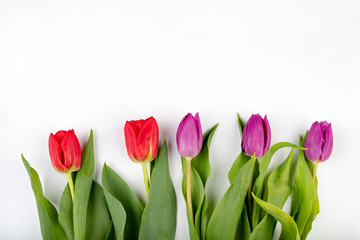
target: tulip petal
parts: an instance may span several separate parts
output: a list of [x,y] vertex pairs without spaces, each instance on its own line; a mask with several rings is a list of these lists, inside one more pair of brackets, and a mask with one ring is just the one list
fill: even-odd
[[188,113],[188,114],[184,116],[179,125],[179,129],[180,127],[181,129],[186,122],[188,118],[192,118],[193,117],[191,113]]
[[148,160],[152,160],[156,157],[157,153],[158,145],[158,139],[159,133],[158,126],[156,121],[152,116],[141,123],[142,125],[139,131],[136,142],[136,146],[135,153],[136,151],[137,160],[142,161],[146,160],[149,156],[151,153],[151,159],[148,159]]
[[192,116],[191,112],[190,114],[189,112],[188,114],[184,116],[179,125],[177,130],[176,137],[177,144],[179,144],[180,143],[181,133],[183,131],[185,123],[187,122],[188,118],[191,118]]
[[271,131],[269,123],[267,117],[267,116],[266,114],[263,120],[263,123],[265,135],[265,139],[264,154],[269,150],[271,142]]
[[324,142],[323,134],[320,125],[320,123],[316,121],[312,125],[309,131],[304,144],[304,148],[308,148],[305,150],[305,154],[307,159],[313,161],[318,161],[320,158],[322,151],[322,146]]
[[74,130],[69,130],[65,136],[60,144],[61,147],[63,151],[64,157],[64,164],[67,169],[71,169],[73,166],[75,171],[79,170],[81,162],[81,149],[80,144],[74,132]]
[[135,148],[136,150],[136,141],[138,134],[139,131],[137,125],[133,123],[135,121],[127,121],[124,127],[124,129],[125,141],[128,155],[132,160],[136,159]]
[[58,143],[60,144],[66,135],[67,133],[67,131],[61,130],[59,131],[55,134],[55,138],[56,137]]
[[131,122],[135,127],[136,125],[136,127],[138,130],[139,132],[141,129],[145,124],[147,119],[145,120],[141,119],[136,121],[131,121]]
[[57,140],[57,139],[54,134],[51,133],[49,137],[49,152],[51,161],[54,168],[56,170],[60,172],[64,172],[66,168],[65,167],[63,164],[63,154],[59,143]]
[[203,142],[203,137],[201,124],[199,116],[199,113],[196,113],[195,118],[196,125],[198,132],[197,130],[198,142],[197,146],[200,152],[200,150],[201,150]]
[[188,114],[184,116],[179,125],[177,131],[176,136],[176,140],[178,149],[179,151],[179,144],[181,144],[181,132],[183,131],[185,122],[186,122],[188,118],[192,116],[191,113],[188,113]]
[[320,157],[320,161],[326,161],[330,156],[332,152],[333,144],[333,134],[332,130],[331,123],[330,124],[325,121],[323,121],[319,123],[322,130],[323,136],[325,141],[322,147],[322,153]]

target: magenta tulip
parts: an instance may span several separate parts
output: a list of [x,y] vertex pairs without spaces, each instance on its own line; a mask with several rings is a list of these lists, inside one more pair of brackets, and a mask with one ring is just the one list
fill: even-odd
[[271,140],[271,132],[269,123],[265,114],[264,120],[259,114],[253,114],[247,122],[244,128],[243,135],[242,146],[243,150],[247,155],[252,156],[255,154],[256,157],[260,157],[264,155],[269,149]]
[[182,120],[179,125],[176,136],[178,152],[179,152],[181,156],[185,157],[187,159],[191,159],[199,154],[200,150],[201,150],[203,138],[201,125],[199,115],[200,114],[196,113],[195,117],[189,112]]
[[330,156],[332,152],[333,144],[333,136],[331,124],[325,121],[320,122],[316,121],[312,125],[309,131],[304,144],[304,148],[306,148],[305,153],[307,159],[315,162],[319,161],[323,162],[327,160]]

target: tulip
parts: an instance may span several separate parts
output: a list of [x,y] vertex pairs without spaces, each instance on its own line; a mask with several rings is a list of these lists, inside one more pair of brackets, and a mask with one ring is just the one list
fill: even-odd
[[191,159],[198,155],[201,149],[203,140],[201,125],[198,112],[195,117],[189,112],[181,121],[178,128],[176,136],[177,145],[178,151],[180,155],[187,159]]
[[304,147],[308,149],[304,151],[306,158],[314,163],[312,171],[314,172],[312,174],[314,183],[316,183],[316,174],[318,163],[326,161],[330,156],[332,152],[333,144],[333,136],[331,124],[325,121],[320,122],[316,121],[312,125],[309,131],[305,140]]
[[200,120],[198,112],[195,117],[189,112],[181,121],[178,128],[176,136],[177,145],[178,151],[182,157],[184,157],[187,161],[186,181],[187,203],[191,219],[193,219],[193,215],[191,193],[191,159],[198,155],[200,151],[202,146],[203,138]]
[[64,173],[76,171],[80,169],[81,161],[81,149],[80,144],[73,130],[66,131],[60,130],[55,135],[51,132],[49,139],[49,152],[51,161],[54,168],[56,170],[59,172]]
[[124,128],[125,141],[128,155],[132,161],[142,163],[142,165],[146,194],[148,197],[149,185],[149,180],[147,166],[147,162],[154,160],[157,154],[158,148],[159,131],[158,126],[156,120],[152,117],[143,120],[131,121],[127,121]]
[[145,162],[152,161],[156,157],[158,148],[159,129],[156,120],[152,117],[145,120],[127,121],[124,128],[125,140],[128,154],[132,161],[137,162]]
[[[271,140],[271,132],[269,123],[266,114],[264,119],[258,114],[253,114],[249,119],[245,125],[243,133],[242,148],[245,154],[254,157],[260,157],[264,155],[269,149]],[[253,167],[252,175],[248,190],[247,198],[247,202],[248,212],[251,217],[252,207],[252,193],[254,169]]]
[[245,125],[243,133],[242,148],[246,155],[252,156],[255,154],[256,157],[260,157],[264,155],[269,149],[271,140],[271,132],[269,123],[266,114],[264,119],[258,114],[253,114]]
[[305,153],[306,158],[314,162],[319,162],[317,161],[323,162],[327,160],[330,156],[332,152],[333,144],[333,136],[331,124],[325,121],[319,122],[315,121],[312,125],[309,131],[304,144],[304,148],[306,148]]
[[74,186],[71,174],[73,171],[77,171],[80,169],[81,161],[81,149],[80,144],[73,130],[66,131],[60,130],[55,135],[51,133],[49,139],[49,152],[51,161],[53,166],[55,170],[61,173],[65,173],[67,176],[71,193],[73,199],[74,201]]

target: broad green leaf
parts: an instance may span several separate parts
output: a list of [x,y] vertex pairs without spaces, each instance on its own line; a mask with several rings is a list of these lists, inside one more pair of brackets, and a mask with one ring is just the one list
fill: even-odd
[[236,159],[233,164],[229,172],[228,173],[228,177],[230,184],[232,184],[236,177],[239,171],[243,165],[251,159],[251,157],[246,155],[242,152],[241,152]]
[[236,236],[237,236],[236,239],[243,240],[247,240],[250,238],[251,232],[250,226],[248,218],[246,205],[245,204],[242,210],[241,216],[238,228]]
[[209,160],[209,150],[213,136],[218,125],[217,123],[213,128],[208,131],[203,137],[203,145],[201,150],[199,154],[191,160],[191,164],[194,169],[198,172],[199,176],[200,176],[204,186],[206,185],[207,180],[209,177],[211,173],[211,168]]
[[[312,223],[315,219],[317,215],[318,215],[320,210],[318,194],[318,181],[316,176],[315,187],[315,199],[314,199],[311,211],[309,218],[304,227],[304,229],[301,235],[301,239],[306,239],[308,234],[312,228]],[[308,161],[307,162],[311,173],[313,170],[314,165],[312,162]]]
[[238,121],[238,125],[240,133],[240,137],[242,138],[243,131],[245,127],[245,123],[246,124],[242,119],[239,114],[240,113],[237,113]]
[[208,203],[207,199],[206,194],[204,194],[204,198],[201,209],[200,226],[200,239],[202,240],[206,240],[206,231],[209,218],[208,207]]
[[93,182],[89,199],[87,214],[86,231],[86,239],[89,240],[105,239],[112,227],[112,223],[103,191],[99,184],[94,181]]
[[91,130],[87,144],[85,148],[82,153],[81,166],[80,170],[76,173],[75,188],[75,196],[73,214],[74,212],[74,238],[77,240],[84,240],[86,235],[86,224],[88,205],[91,190],[92,186],[94,169],[94,153],[93,138],[93,134],[92,130]]
[[29,164],[22,154],[22,160],[30,178],[31,184],[32,189],[34,193],[38,211],[40,223],[42,237],[46,240],[51,239],[60,239],[58,240],[66,239],[66,235],[64,231],[60,225],[58,221],[58,214],[56,209],[48,199],[44,196],[42,186],[38,174]]
[[59,215],[58,219],[60,224],[63,228],[66,234],[68,240],[72,240],[74,239],[73,218],[73,204],[70,189],[68,183],[65,188],[61,197],[59,211]]
[[[293,191],[293,198],[292,203],[291,214],[296,222],[299,233],[302,236],[303,231],[306,224],[307,223],[311,213],[313,205],[313,202],[316,196],[316,189],[313,181],[312,174],[306,162],[305,155],[303,150],[299,150],[297,168],[295,175],[295,179]],[[303,145],[305,138],[301,141],[301,145]]]
[[[282,208],[289,196],[291,192],[291,168],[293,156],[294,148],[291,152],[285,161],[281,164],[272,172],[267,180],[267,183],[265,187],[265,195],[268,203],[272,204],[278,208]],[[269,215],[266,215],[261,221],[254,229],[251,235],[250,239],[262,239],[266,240],[267,239],[272,240],[274,231],[276,224],[275,219]]]
[[[192,204],[193,208],[194,220],[191,218],[189,210],[186,203],[189,231],[190,239],[193,240],[205,240],[207,223],[208,223],[208,204],[205,192],[205,187],[207,180],[211,173],[211,170],[209,158],[209,149],[211,144],[212,138],[218,125],[217,124],[213,127],[204,135],[203,140],[202,148],[198,156],[191,160],[191,192]],[[181,157],[183,173],[182,189],[185,202],[187,202],[186,197],[186,159],[182,158]]]
[[150,187],[148,195],[148,201],[143,212],[140,228],[139,235],[140,240],[144,239],[149,240],[154,239],[158,240],[165,239],[175,239],[176,221],[176,197],[174,188],[171,179],[169,171],[167,146],[165,140],[155,161],[155,165],[153,168],[150,178]]
[[[124,230],[124,239],[138,239],[139,230],[141,221],[142,214],[144,209],[143,205],[135,194],[125,181],[114,171],[108,166],[104,163],[102,174],[102,182],[104,190],[106,190],[113,198],[106,195],[106,199],[108,200],[109,209],[114,222],[115,230],[118,239],[121,234]],[[120,219],[120,215],[124,215],[124,219]],[[125,230],[123,223],[125,223]],[[124,209],[125,213],[122,213]]]
[[[240,169],[245,163],[251,159],[252,158],[248,156],[241,152],[236,159],[233,164],[228,174],[228,178],[231,185],[233,181],[234,181]],[[245,126],[245,122],[241,119],[239,113],[237,114],[238,118],[238,124],[240,135],[241,139],[242,137],[243,130]]]
[[[263,157],[260,163],[259,168],[259,174],[255,182],[253,187],[253,191],[256,196],[261,197],[263,194],[264,179],[265,179],[266,172],[271,161],[273,155],[280,149],[286,147],[290,147],[299,149],[303,149],[303,148],[297,145],[291,143],[285,142],[280,142],[278,143],[273,145],[269,150]],[[259,222],[261,217],[261,210],[254,200],[253,202],[252,223],[251,225],[253,229]]]
[[312,223],[315,219],[317,215],[318,215],[320,210],[319,203],[318,194],[316,190],[315,200],[314,198],[312,209],[309,218],[304,227],[301,237],[301,239],[305,240],[307,237],[307,236],[312,228]]
[[282,224],[282,230],[281,234],[280,239],[284,239],[289,240],[293,239],[300,240],[300,237],[297,228],[296,224],[291,216],[277,207],[256,197],[253,193],[254,200],[260,205],[261,209],[262,208]]
[[108,206],[111,216],[115,230],[115,235],[117,240],[121,240],[125,239],[124,236],[126,220],[126,214],[125,210],[119,200],[118,200],[114,197],[104,188],[103,189],[104,193]]
[[245,198],[249,187],[252,175],[253,169],[255,165],[256,158],[255,157],[243,165],[233,183],[232,183],[215,209],[213,214],[210,219],[208,227],[206,233],[206,238],[209,240],[225,239],[230,240],[235,238],[239,222],[241,216]]
[[186,204],[188,221],[189,230],[190,238],[192,240],[197,239],[201,239],[201,218],[202,208],[205,197],[205,191],[203,183],[199,175],[196,170],[192,166],[191,171],[191,195],[194,218],[195,220],[191,219],[190,213],[188,208],[186,196],[187,196],[186,185],[186,159],[181,156],[182,167],[183,173],[182,188],[184,199]]

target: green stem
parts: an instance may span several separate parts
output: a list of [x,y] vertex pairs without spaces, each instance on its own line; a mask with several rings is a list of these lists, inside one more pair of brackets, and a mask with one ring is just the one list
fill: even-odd
[[186,189],[187,195],[187,202],[191,218],[193,221],[193,211],[192,207],[191,190],[191,159],[187,159],[187,182],[186,180],[187,186],[187,191]]
[[143,173],[144,177],[144,181],[146,193],[146,197],[148,200],[149,184],[149,178],[147,168],[147,162],[143,162],[142,165]]
[[75,192],[74,189],[74,185],[71,172],[70,172],[66,173],[66,174],[68,181],[69,186],[72,198],[73,203],[74,201]]
[[312,172],[313,176],[313,181],[315,185],[316,179],[316,174],[317,170],[318,162],[315,162],[314,165],[313,170],[313,174]]
[[[252,194],[253,180],[255,165],[254,163],[252,170],[252,172],[249,186],[248,190],[247,199],[247,206],[248,210],[247,212],[250,225],[252,223],[251,218],[252,220]],[[256,158],[255,153],[254,154],[252,158]],[[250,226],[253,227],[255,226]]]

